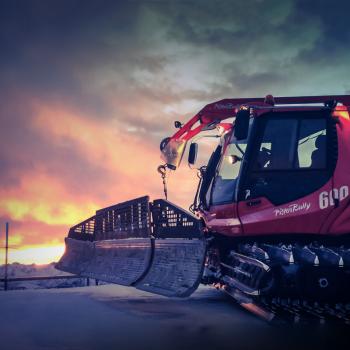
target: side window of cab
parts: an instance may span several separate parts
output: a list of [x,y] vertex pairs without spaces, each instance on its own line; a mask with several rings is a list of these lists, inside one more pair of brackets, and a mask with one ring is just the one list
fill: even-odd
[[295,200],[313,192],[324,185],[332,174],[332,166],[329,160],[331,151],[334,147],[330,141],[335,139],[328,136],[332,123],[328,112],[306,112],[270,113],[269,115],[261,117],[257,124],[258,130],[253,153],[251,157],[243,192],[248,194],[245,199],[251,199],[261,197],[267,197],[273,204],[278,205]]

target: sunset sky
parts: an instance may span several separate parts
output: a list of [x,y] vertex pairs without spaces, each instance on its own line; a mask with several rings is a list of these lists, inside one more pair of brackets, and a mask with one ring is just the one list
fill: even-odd
[[[222,98],[274,95],[309,95],[350,93],[350,30],[348,1],[263,0],[239,1],[80,1],[68,0],[29,1],[2,0],[0,4],[0,168],[0,239],[3,246],[6,220],[10,222],[11,250],[11,261],[43,263],[56,260],[63,251],[63,240],[70,226],[94,214],[96,209],[146,194],[154,198],[163,196],[160,176],[155,170],[161,161],[159,157],[159,141],[174,132],[173,120],[185,121],[206,104]],[[170,177],[170,200],[187,207],[195,193],[196,175],[185,167]]]

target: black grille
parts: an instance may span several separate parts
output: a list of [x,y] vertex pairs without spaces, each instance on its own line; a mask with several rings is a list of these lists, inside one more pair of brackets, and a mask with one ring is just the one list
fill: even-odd
[[70,228],[68,236],[69,238],[92,241],[94,240],[95,224],[95,216],[94,216]]
[[95,240],[114,239],[127,238],[148,237],[150,233],[149,197],[145,196],[132,200],[101,209],[96,212],[96,223]]
[[[151,234],[157,238],[200,238],[202,234],[200,221],[195,216],[188,212],[165,200],[156,200],[152,203],[149,202],[149,197],[145,196],[136,199],[121,203],[96,211],[96,215],[72,227],[69,231],[68,237],[80,240],[85,240],[96,241],[112,239],[133,238],[143,238],[150,237]],[[151,226],[151,212],[153,221]]]
[[153,233],[155,237],[160,238],[201,238],[201,229],[200,220],[188,212],[165,200],[158,199],[154,201],[151,207],[153,222]]

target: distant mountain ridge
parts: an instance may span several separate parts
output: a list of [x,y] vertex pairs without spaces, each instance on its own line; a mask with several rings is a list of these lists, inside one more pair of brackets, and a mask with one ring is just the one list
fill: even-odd
[[[18,263],[13,263],[8,265],[8,278],[22,277],[45,276],[67,275],[68,274],[55,269],[56,262],[52,262],[52,263],[43,265],[38,265],[34,264],[26,265]],[[5,265],[0,265],[0,275],[3,279],[5,272]]]

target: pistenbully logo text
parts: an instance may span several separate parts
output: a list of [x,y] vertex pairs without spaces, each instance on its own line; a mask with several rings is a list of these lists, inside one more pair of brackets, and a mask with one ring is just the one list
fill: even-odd
[[310,208],[312,203],[304,202],[300,204],[296,203],[288,205],[290,206],[275,209],[274,212],[276,216],[282,216],[295,213],[295,212],[304,211],[308,211]]

